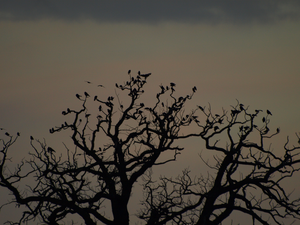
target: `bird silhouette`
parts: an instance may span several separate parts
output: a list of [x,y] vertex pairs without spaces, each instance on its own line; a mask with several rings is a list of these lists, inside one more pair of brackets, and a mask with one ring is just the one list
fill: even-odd
[[85,81],[86,83],[91,84],[91,82],[89,81]]
[[196,86],[195,85],[192,89],[193,92],[196,92],[197,90]]
[[97,85],[97,87],[104,87],[104,86],[100,84],[101,85]]
[[97,96],[94,96],[94,101],[98,100],[97,99]]
[[131,70],[128,70],[128,76],[131,72]]
[[33,136],[30,136],[30,140],[34,140]]
[[175,87],[176,85],[176,84],[171,82],[170,85],[171,87]]
[[141,75],[140,71],[138,71],[138,75]]
[[5,134],[6,136],[10,136],[10,135],[7,131]]
[[149,77],[151,74],[152,73],[149,73],[145,74],[140,74],[140,76],[145,78],[146,80],[148,76]]
[[268,110],[266,110],[266,111],[268,115],[272,115],[272,113]]
[[49,148],[48,146],[47,151],[52,154],[53,153],[56,151],[52,148],[50,146]]
[[238,105],[240,106],[240,110],[243,111],[244,109],[244,105],[242,104]]
[[81,95],[77,94],[76,93],[76,97],[80,100],[81,100]]
[[20,136],[20,134],[21,133],[17,132],[17,136]]
[[201,106],[197,105],[200,110],[203,111],[205,109]]
[[84,93],[86,97],[87,98],[91,96],[86,92],[84,92]]

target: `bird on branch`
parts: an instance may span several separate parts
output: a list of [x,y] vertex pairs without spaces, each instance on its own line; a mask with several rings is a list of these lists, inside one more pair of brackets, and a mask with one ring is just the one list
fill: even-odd
[[148,74],[140,74],[140,76],[146,79],[152,74],[150,73],[146,73]]

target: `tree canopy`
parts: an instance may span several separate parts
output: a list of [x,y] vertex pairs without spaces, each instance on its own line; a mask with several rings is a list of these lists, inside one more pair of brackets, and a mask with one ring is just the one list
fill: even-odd
[[[186,96],[176,96],[176,84],[160,85],[159,90],[152,98],[156,101],[152,104],[140,100],[151,73],[132,75],[129,69],[127,81],[115,84],[116,96],[92,96],[87,92],[75,95],[80,104],[80,109],[68,108],[61,113],[72,121],[50,128],[50,133],[69,132],[73,147],[65,145],[60,151],[31,136],[30,143],[32,150],[30,157],[20,162],[13,172],[10,168],[11,155],[9,149],[17,140],[20,134],[14,136],[6,131],[1,139],[2,145],[0,152],[0,186],[10,191],[13,197],[9,203],[26,207],[18,221],[8,221],[11,225],[34,220],[44,224],[62,224],[76,215],[81,219],[81,223],[118,225],[130,224],[130,214],[134,214],[145,224],[191,224],[214,225],[221,224],[235,211],[248,215],[253,224],[282,224],[285,218],[300,219],[300,199],[291,199],[282,184],[300,170],[300,138],[297,144],[290,147],[289,138],[283,147],[284,154],[279,155],[266,145],[266,141],[279,134],[281,129],[272,130],[269,125],[273,114],[268,110],[252,109],[239,102],[227,110],[223,109],[222,114],[214,114],[210,106],[196,106],[188,111],[185,104],[191,100],[197,91],[195,86]],[[204,141],[205,146],[199,147],[213,153],[213,160],[209,161],[200,155],[198,164],[205,164],[213,173],[197,172],[198,176],[193,178],[189,169],[183,170],[181,174],[174,177],[158,176],[152,172],[152,168],[176,161],[180,153],[186,149],[177,142],[190,138],[198,138]],[[139,212],[130,212],[128,205],[129,201],[134,195],[134,186],[137,183],[143,184],[144,196],[140,196],[141,206]],[[22,184],[27,183],[26,188],[22,189]],[[96,107],[89,108],[88,103]]]

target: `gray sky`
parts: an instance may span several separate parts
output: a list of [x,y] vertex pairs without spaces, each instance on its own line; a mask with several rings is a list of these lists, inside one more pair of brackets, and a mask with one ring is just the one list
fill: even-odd
[[300,15],[300,2],[296,0],[275,0],[271,1],[261,0],[218,0],[208,1],[204,0],[192,1],[168,0],[154,1],[126,0],[103,1],[87,0],[83,2],[79,0],[47,0],[43,1],[37,0],[30,0],[26,1],[18,0],[12,0],[10,1],[0,0],[0,20],[25,21],[23,20],[34,21],[44,19],[48,19],[72,21],[79,21],[89,19],[98,22],[113,22],[117,23],[122,22],[152,23],[167,22],[204,23],[210,24],[227,22],[237,24],[276,22],[287,19],[292,20],[298,20]]
[[[5,137],[5,131],[15,135],[18,131],[22,134],[12,153],[16,163],[24,157],[28,157],[30,135],[41,140],[46,139],[47,143],[59,151],[64,151],[62,142],[68,139],[70,133],[49,134],[49,129],[64,122],[66,118],[60,113],[67,108],[79,108],[80,104],[74,95],[86,91],[93,95],[104,96],[115,95],[114,86],[116,82],[122,83],[128,78],[127,71],[131,68],[133,75],[139,71],[153,74],[147,81],[145,100],[150,102],[159,90],[159,84],[177,83],[177,95],[189,94],[193,85],[198,87],[192,104],[206,105],[210,103],[215,113],[220,113],[223,109],[230,110],[232,105],[236,104],[236,99],[251,109],[268,109],[273,113],[270,129],[281,128],[281,133],[273,142],[272,149],[279,154],[283,153],[282,146],[289,134],[292,143],[296,143],[295,132],[300,132],[300,107],[299,102],[300,62],[300,1],[255,1],[223,1],[87,1],[65,0],[33,1],[0,1],[0,127],[5,128],[0,135]],[[179,157],[180,164],[172,164],[160,171],[178,173],[187,166],[196,171],[203,171],[198,155],[204,148],[196,139],[183,144],[187,151]],[[6,217],[14,218],[14,207],[0,213],[0,225]],[[290,191],[300,186],[300,178],[288,182]],[[103,84],[105,88],[96,88],[97,84]],[[85,84],[86,80],[92,81],[91,85]]]

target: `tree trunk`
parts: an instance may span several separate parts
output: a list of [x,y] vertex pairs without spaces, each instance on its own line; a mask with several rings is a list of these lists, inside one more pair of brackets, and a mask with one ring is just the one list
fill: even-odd
[[128,201],[123,201],[125,200],[119,197],[112,201],[112,209],[114,220],[114,224],[117,225],[129,225],[129,213],[127,207]]

